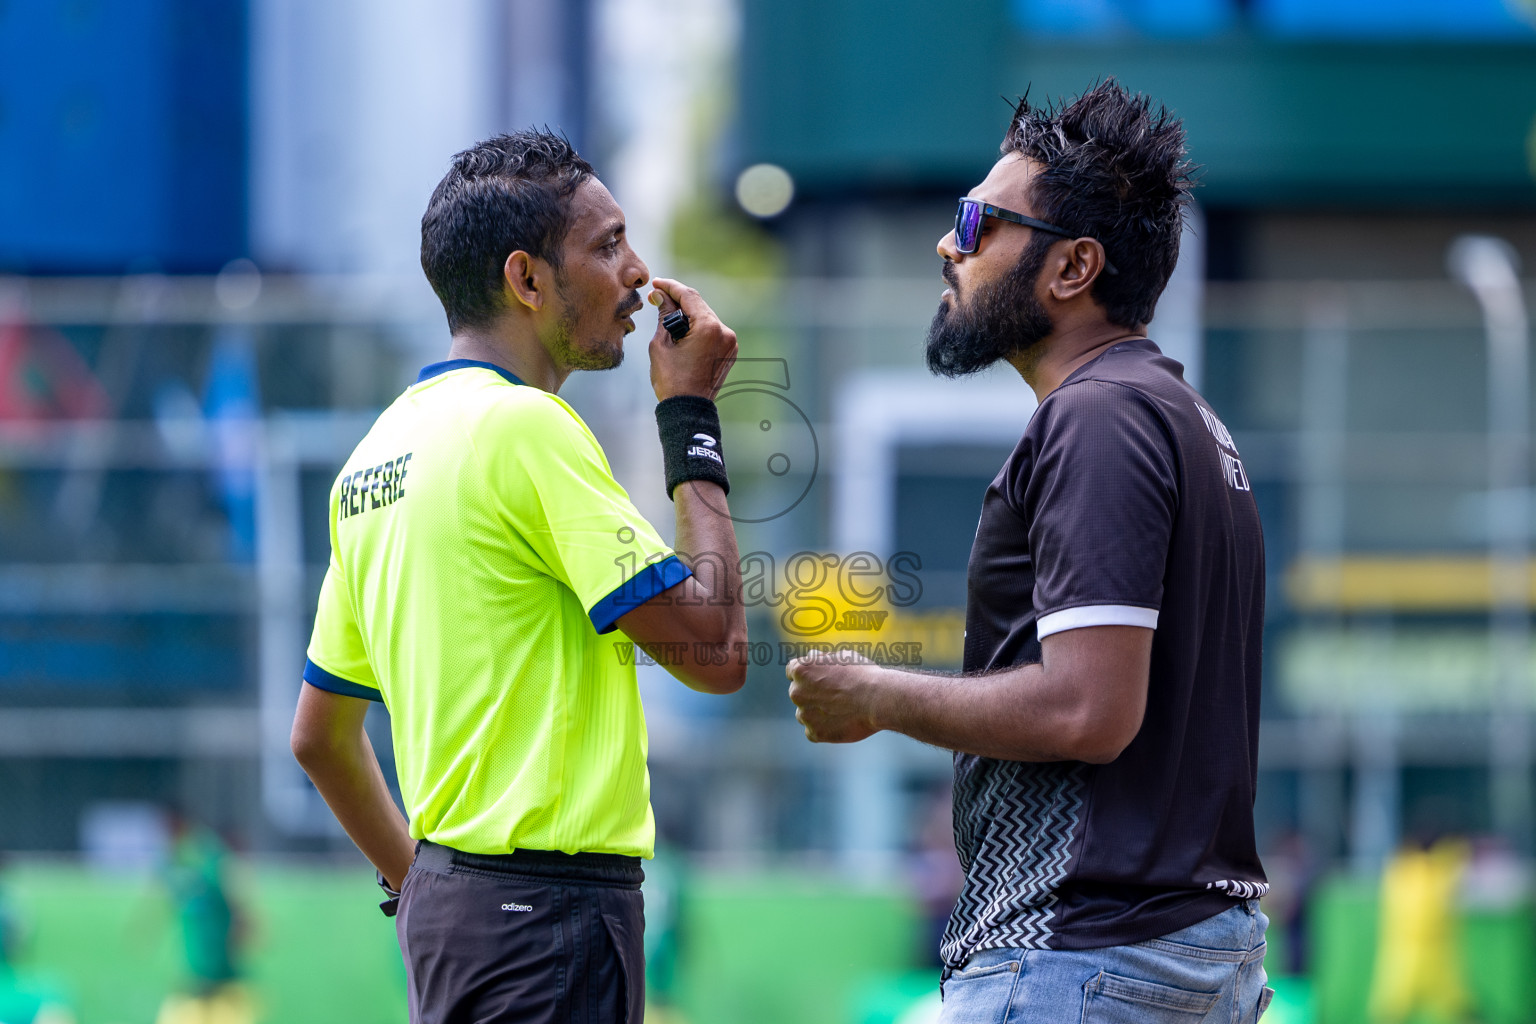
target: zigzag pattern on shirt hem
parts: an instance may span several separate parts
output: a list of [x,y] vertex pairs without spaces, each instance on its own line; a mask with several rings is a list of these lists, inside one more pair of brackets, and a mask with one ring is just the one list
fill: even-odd
[[1083,801],[1083,765],[1070,764],[1029,764],[974,758],[957,765],[955,797],[956,842],[967,877],[940,946],[943,962],[956,967],[978,948],[1049,948],[1058,887],[1065,880]]
[[1225,879],[1210,882],[1206,884],[1206,889],[1220,891],[1243,900],[1263,898],[1269,891],[1270,887],[1268,883]]

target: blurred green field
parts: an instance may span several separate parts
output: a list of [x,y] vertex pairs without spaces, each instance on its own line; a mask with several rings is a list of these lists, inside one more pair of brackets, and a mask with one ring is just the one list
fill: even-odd
[[[676,1007],[693,1024],[891,1024],[910,1000],[937,987],[937,970],[922,966],[925,938],[916,906],[906,894],[888,887],[854,885],[819,872],[694,873],[680,891],[679,955],[669,989]],[[248,973],[266,1024],[405,1024],[405,979],[391,922],[379,915],[372,878],[365,869],[265,864],[245,868],[239,892],[253,911]],[[152,1024],[162,997],[176,985],[178,933],[164,896],[144,878],[111,876],[73,865],[21,862],[8,871],[5,888],[28,932],[26,967],[71,1000],[80,1024]],[[1366,999],[1374,956],[1377,907],[1374,884],[1339,877],[1321,886],[1314,912],[1315,975],[1308,981],[1276,978],[1275,1024],[1355,1024],[1366,1019]],[[1466,914],[1463,947],[1470,981],[1487,1024],[1527,1024],[1536,1018],[1536,926],[1528,904],[1478,910]],[[1271,973],[1277,975],[1283,936],[1271,929]]]
[[[682,910],[678,1003],[692,1024],[848,1024],[872,980],[911,970],[922,953],[921,925],[916,906],[907,895],[876,887],[860,888],[827,876],[785,873],[703,876],[688,886]],[[932,968],[929,987],[938,985],[938,967]]]
[[[1369,986],[1376,954],[1379,906],[1377,885],[1372,881],[1340,875],[1321,886],[1313,907],[1313,966],[1311,983],[1317,1024],[1357,1024],[1368,1019]],[[1536,1019],[1536,919],[1527,896],[1506,906],[1470,908],[1463,912],[1461,950],[1465,979],[1483,1024],[1529,1024]]]
[[[249,978],[265,1021],[298,1024],[345,1021],[351,1024],[405,1024],[405,977],[391,923],[377,909],[377,890],[366,870],[259,866],[244,871],[238,893],[250,912]],[[108,875],[74,866],[20,863],[8,872],[6,888],[28,933],[23,964],[70,1000],[81,1024],[152,1024],[164,995],[177,985],[179,936],[174,918],[160,889],[144,877]]]
[[[873,978],[910,968],[920,953],[919,919],[908,897],[888,889],[852,887],[831,877],[777,873],[695,877],[682,900],[682,953],[673,987],[676,1003],[689,1021],[845,1024],[856,996]],[[392,925],[376,909],[377,891],[367,870],[257,864],[240,873],[239,895],[250,910],[249,980],[268,1024],[404,1024],[405,980]],[[5,887],[29,933],[25,967],[69,998],[81,1024],[151,1024],[164,995],[176,985],[178,933],[165,898],[150,880],[106,875],[76,866],[22,862],[9,871]]]

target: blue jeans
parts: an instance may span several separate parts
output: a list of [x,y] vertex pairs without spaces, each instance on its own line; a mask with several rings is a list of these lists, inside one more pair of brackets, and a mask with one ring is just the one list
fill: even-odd
[[993,949],[975,953],[943,983],[942,1024],[1253,1024],[1259,1019],[1273,994],[1262,965],[1268,920],[1253,899],[1181,931],[1135,944],[1080,951]]

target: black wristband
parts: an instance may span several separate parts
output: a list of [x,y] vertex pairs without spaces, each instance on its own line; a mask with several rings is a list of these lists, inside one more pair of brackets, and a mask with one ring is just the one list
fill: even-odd
[[728,495],[729,486],[723,455],[719,415],[714,402],[701,396],[681,395],[663,400],[655,409],[664,458],[667,492],[670,499],[677,485],[690,480],[705,480],[718,483]]

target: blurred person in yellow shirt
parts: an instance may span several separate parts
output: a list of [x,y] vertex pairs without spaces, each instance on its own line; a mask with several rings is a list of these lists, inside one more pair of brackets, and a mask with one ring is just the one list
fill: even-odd
[[1378,945],[1370,999],[1370,1019],[1377,1024],[1399,1024],[1412,1018],[1451,1023],[1468,1019],[1470,1004],[1460,953],[1460,925],[1457,901],[1460,884],[1469,856],[1469,845],[1459,838],[1441,838],[1431,842],[1415,842],[1401,848],[1388,863],[1382,877]]

